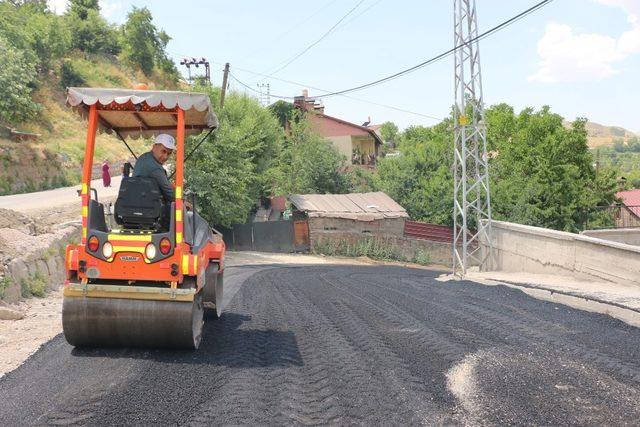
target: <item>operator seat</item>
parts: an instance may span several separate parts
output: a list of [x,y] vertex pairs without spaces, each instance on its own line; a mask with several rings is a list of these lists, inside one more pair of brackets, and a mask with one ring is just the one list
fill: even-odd
[[162,229],[168,228],[169,216],[169,206],[165,203],[157,182],[154,178],[132,177],[125,177],[122,180],[116,202],[114,215],[117,223],[127,229],[141,229],[158,231]]

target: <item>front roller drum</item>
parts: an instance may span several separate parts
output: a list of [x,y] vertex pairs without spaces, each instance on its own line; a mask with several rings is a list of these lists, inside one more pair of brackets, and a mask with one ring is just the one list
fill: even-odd
[[201,341],[203,325],[203,308],[201,295],[196,293],[194,301],[165,301],[107,298],[76,297],[64,296],[62,318],[65,338],[71,345],[81,347],[130,347],[163,348],[197,349]]
[[222,316],[223,303],[224,272],[219,272],[219,264],[210,264],[205,271],[205,285],[203,291],[203,299],[205,308],[209,309],[213,309],[213,313],[216,318]]

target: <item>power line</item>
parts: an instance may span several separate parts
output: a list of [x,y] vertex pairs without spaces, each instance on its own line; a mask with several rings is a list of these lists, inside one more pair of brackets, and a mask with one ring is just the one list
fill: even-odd
[[318,39],[312,43],[303,50],[289,59],[281,66],[274,71],[270,72],[269,75],[272,75],[277,73],[285,68],[297,59],[303,55],[319,43],[325,38],[345,19],[362,4],[366,0],[360,0],[357,4],[344,15],[327,31]]
[[[382,107],[431,119],[440,122],[443,118],[416,112],[402,108],[385,104],[362,99],[347,95],[341,95],[339,96],[357,101]],[[330,93],[330,90],[320,88],[310,85],[276,77],[270,77],[271,78],[286,83],[323,92]],[[233,67],[237,70],[264,77],[268,77],[266,74],[256,72],[238,67]],[[234,76],[234,79],[243,86],[259,94],[259,92],[254,89],[247,84],[244,83]],[[272,97],[282,99],[292,99],[295,97],[289,96],[282,96],[271,94]]]
[[542,0],[542,1],[509,19],[497,25],[464,43],[437,55],[427,60],[408,68],[393,74],[365,84],[335,92],[317,96],[319,98],[324,98],[356,91],[371,87],[402,76],[434,63],[452,54],[462,47],[480,40],[506,27],[523,18],[529,14],[552,2],[554,0]]
[[[299,21],[293,26],[284,32],[280,34],[273,39],[267,44],[272,45],[277,41],[278,41],[290,33],[294,30],[298,28],[308,21],[313,18],[325,9],[335,3],[338,0],[332,0],[327,3],[319,9],[312,14],[303,19],[304,20]],[[237,60],[241,62],[245,59],[263,50],[263,48],[258,48],[251,53]]]

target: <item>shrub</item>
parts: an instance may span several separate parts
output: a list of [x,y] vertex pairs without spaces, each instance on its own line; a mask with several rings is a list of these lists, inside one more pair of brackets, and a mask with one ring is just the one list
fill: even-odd
[[41,107],[31,99],[31,93],[35,84],[36,72],[34,64],[26,60],[22,52],[12,47],[4,38],[0,37],[0,121],[4,121],[10,123],[17,123],[34,118],[36,114]]
[[61,66],[60,73],[60,83],[63,88],[71,87],[75,87],[84,85],[85,81],[81,74],[76,70],[72,62],[68,60],[64,60]]
[[33,296],[38,297],[44,297],[46,292],[46,280],[40,273],[36,273],[35,275],[26,280],[22,280],[21,285],[21,294],[23,298],[28,298]]
[[12,279],[8,276],[4,276],[0,282],[0,299],[3,299],[5,295],[6,289],[10,287],[13,283]]

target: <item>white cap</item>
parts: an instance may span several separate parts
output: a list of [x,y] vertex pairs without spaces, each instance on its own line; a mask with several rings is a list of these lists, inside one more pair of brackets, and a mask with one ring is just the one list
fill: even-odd
[[155,144],[161,144],[168,149],[174,150],[176,149],[175,140],[171,135],[165,134],[160,134],[156,136],[155,140]]

